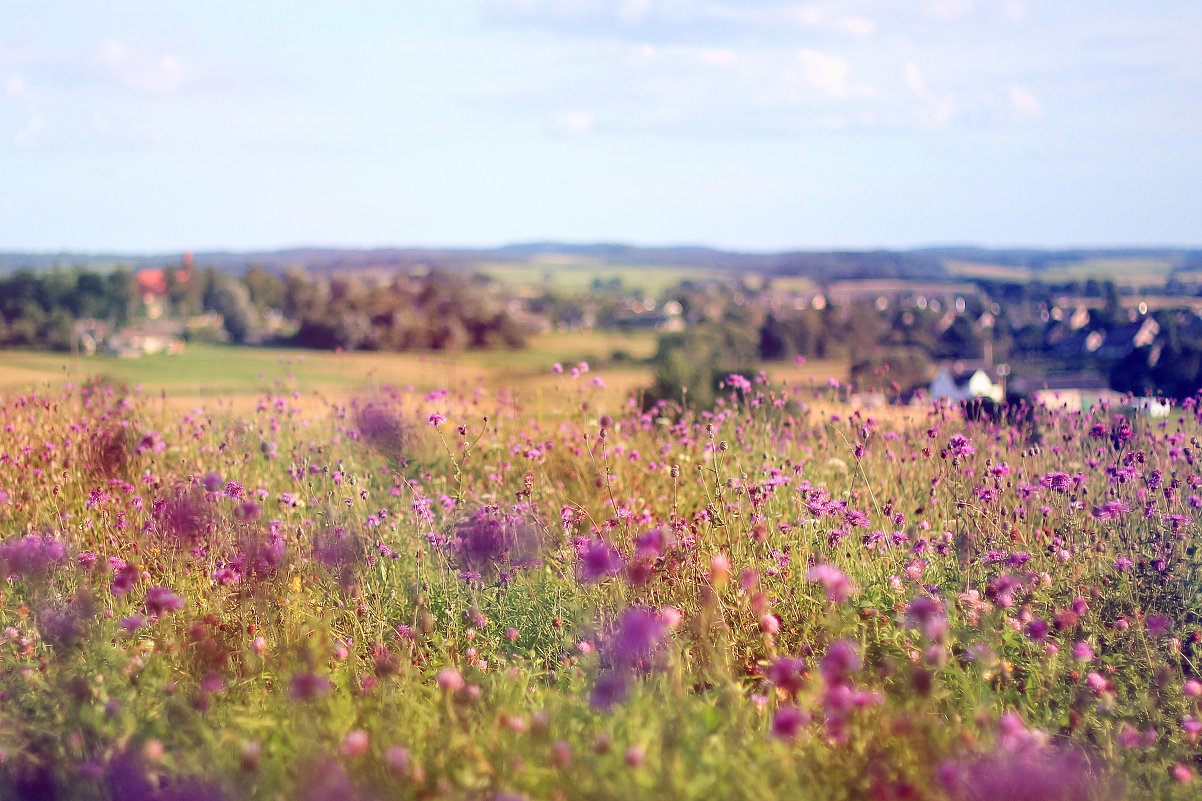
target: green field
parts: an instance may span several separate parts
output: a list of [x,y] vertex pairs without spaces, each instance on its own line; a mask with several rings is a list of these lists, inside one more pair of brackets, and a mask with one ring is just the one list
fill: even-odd
[[587,290],[597,281],[603,283],[618,280],[624,288],[641,290],[653,297],[660,295],[666,290],[686,280],[715,280],[729,278],[729,274],[721,270],[691,267],[624,265],[611,265],[588,259],[574,259],[566,256],[553,261],[520,264],[504,263],[487,263],[480,266],[479,271],[509,287],[539,287],[544,289],[577,292]]
[[1037,279],[1047,283],[1052,283],[1093,279],[1114,281],[1119,286],[1141,289],[1163,285],[1174,269],[1174,262],[1166,259],[1146,258],[1097,258],[1072,261],[1052,262],[1044,270],[1037,270],[1009,265],[953,260],[945,260],[942,265],[953,275],[971,278],[1006,281],[1023,282]]
[[[143,396],[160,396],[172,408],[191,408],[216,402],[241,411],[254,406],[263,393],[297,393],[304,403],[325,403],[387,386],[421,395],[440,389],[476,392],[491,398],[504,391],[535,410],[564,403],[565,386],[575,386],[599,410],[616,410],[652,383],[653,367],[647,361],[656,351],[656,332],[594,331],[559,332],[531,337],[528,348],[517,350],[409,353],[347,352],[193,344],[179,355],[157,355],[131,359],[101,355],[87,356],[19,350],[0,351],[0,393],[52,388],[67,382],[76,385],[99,379],[141,390]],[[846,379],[848,366],[844,360],[813,360],[801,365],[781,362],[761,364],[774,381],[794,386]],[[552,371],[553,364],[560,363],[568,373],[579,362],[589,363],[591,370],[572,383]]]

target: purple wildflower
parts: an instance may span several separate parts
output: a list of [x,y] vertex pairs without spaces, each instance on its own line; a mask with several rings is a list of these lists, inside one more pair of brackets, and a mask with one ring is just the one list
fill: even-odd
[[322,530],[315,535],[312,548],[312,557],[325,566],[334,576],[343,588],[349,588],[355,584],[355,571],[358,565],[365,560],[366,551],[360,537],[340,525]]
[[507,567],[529,567],[537,564],[543,538],[541,528],[536,521],[516,512],[507,514],[497,506],[485,506],[455,525],[449,545],[462,572],[472,574],[476,577],[495,575]]
[[122,562],[118,565],[115,564],[113,578],[110,587],[111,593],[115,596],[123,595],[130,591],[141,577],[141,572],[137,565]]
[[80,644],[86,632],[86,623],[94,615],[94,607],[91,594],[85,589],[72,598],[65,601],[48,603],[40,607],[36,613],[37,628],[43,641],[62,647],[70,647]]
[[857,589],[843,572],[828,564],[820,564],[811,568],[807,574],[808,580],[822,586],[826,593],[828,600],[834,603],[845,603]]
[[6,541],[0,545],[0,572],[4,575],[14,575],[24,579],[35,579],[43,577],[65,559],[65,549],[62,543],[48,534],[29,534],[24,537]]
[[215,527],[212,511],[198,487],[178,486],[170,497],[156,500],[153,505],[153,529],[159,536],[180,546],[193,546],[206,540]]
[[311,672],[302,672],[294,674],[290,682],[290,693],[293,698],[299,700],[309,700],[326,695],[329,690],[330,683],[327,677],[317,675]]
[[780,657],[773,661],[765,672],[765,678],[774,686],[780,689],[790,696],[796,696],[801,690],[803,686],[802,674],[806,666],[805,660],[787,657]]
[[820,662],[819,669],[824,681],[829,685],[838,685],[847,682],[849,674],[854,672],[860,668],[861,661],[855,645],[845,640],[839,640],[830,646]]
[[625,674],[617,671],[604,671],[598,678],[590,694],[589,703],[594,709],[607,710],[613,706],[624,701],[628,693],[628,680]]
[[1158,637],[1166,633],[1170,627],[1170,622],[1167,617],[1160,615],[1148,615],[1145,620],[1149,636],[1154,637]]
[[950,456],[961,458],[969,456],[975,453],[975,448],[970,439],[962,434],[954,434],[949,439],[947,450]]
[[928,596],[921,595],[909,602],[905,611],[905,627],[921,630],[924,635],[933,640],[939,639],[947,630],[947,621],[941,604]]
[[1119,500],[1111,500],[1092,509],[1091,514],[1095,519],[1103,521],[1109,521],[1118,519],[1122,516],[1131,512],[1131,508]]
[[354,420],[360,438],[373,448],[390,457],[400,457],[407,449],[412,437],[411,426],[391,400],[383,397],[354,402]]
[[606,653],[610,662],[616,666],[631,668],[646,668],[662,645],[667,632],[666,625],[653,610],[638,606],[627,609],[607,641]]
[[810,722],[810,717],[795,706],[790,705],[779,708],[773,718],[771,726],[772,735],[777,738],[790,741],[795,740],[802,728]]
[[577,574],[580,581],[584,583],[593,583],[615,575],[621,572],[623,565],[622,559],[615,547],[601,539],[589,540],[577,548],[579,559]]
[[172,611],[178,611],[186,605],[182,597],[163,586],[154,586],[147,590],[144,606],[148,614],[156,617]]
[[1095,767],[1081,753],[1067,749],[1033,744],[1016,750],[1005,750],[995,754],[982,756],[960,764],[946,764],[940,770],[940,775],[952,798],[958,801],[1013,801],[1018,798],[1027,801],[1086,801],[1097,797],[1100,782]]

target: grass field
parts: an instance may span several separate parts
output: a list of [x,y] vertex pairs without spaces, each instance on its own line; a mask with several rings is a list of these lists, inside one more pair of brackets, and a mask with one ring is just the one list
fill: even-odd
[[1099,258],[1094,259],[1053,263],[1043,270],[1036,270],[1008,265],[950,260],[944,260],[943,265],[951,274],[964,277],[1019,282],[1040,280],[1046,283],[1052,283],[1093,279],[1114,281],[1118,286],[1139,289],[1162,286],[1172,272],[1175,264],[1169,260],[1146,258]]
[[617,279],[626,288],[640,290],[655,298],[666,290],[686,280],[726,279],[730,275],[724,271],[690,267],[619,265],[607,265],[596,261],[564,257],[566,261],[531,262],[526,264],[486,263],[480,266],[479,271],[508,286],[531,287],[578,292],[588,290],[595,281],[607,282]]
[[[0,351],[0,391],[53,386],[67,381],[76,385],[98,378],[140,389],[145,396],[164,396],[173,407],[192,407],[216,400],[240,410],[254,404],[261,393],[301,393],[301,397],[339,399],[386,385],[422,394],[441,389],[477,388],[491,396],[504,389],[529,403],[560,402],[563,383],[551,370],[556,362],[568,369],[582,361],[604,369],[599,381],[596,372],[584,375],[578,385],[587,388],[593,403],[613,409],[651,383],[653,369],[644,361],[655,353],[656,332],[570,331],[531,337],[528,348],[517,350],[413,353],[335,352],[276,348],[244,348],[216,345],[189,345],[182,354],[125,359],[104,355],[86,356],[30,351]],[[774,380],[795,385],[847,378],[847,362],[829,359],[796,365],[791,362],[764,365]]]

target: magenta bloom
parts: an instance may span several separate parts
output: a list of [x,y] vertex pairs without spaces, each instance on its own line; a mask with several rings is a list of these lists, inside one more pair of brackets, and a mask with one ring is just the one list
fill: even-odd
[[310,672],[303,672],[293,675],[290,684],[290,693],[293,698],[299,700],[309,700],[326,695],[329,690],[330,683],[327,677],[316,675]]
[[628,680],[625,674],[615,671],[606,671],[600,675],[590,694],[589,702],[592,707],[604,711],[625,700],[628,693]]
[[163,586],[154,586],[147,590],[145,601],[145,608],[148,614],[155,616],[160,616],[168,612],[181,610],[186,604],[182,597]]
[[499,507],[485,506],[477,510],[469,517],[456,524],[449,545],[462,572],[477,577],[494,575],[510,567],[529,567],[540,564],[539,555],[543,538],[541,529],[537,521],[516,512],[507,513]]
[[354,402],[354,422],[358,429],[358,436],[369,445],[387,456],[399,458],[405,453],[412,438],[411,427],[401,412],[391,400],[383,397]]
[[623,569],[623,561],[617,550],[609,543],[601,539],[590,540],[577,550],[579,558],[578,577],[581,582],[588,583],[593,583],[618,574]]
[[806,576],[809,580],[822,586],[826,593],[828,600],[835,603],[844,603],[856,592],[855,586],[847,576],[836,568],[828,564],[821,564],[812,567]]
[[356,568],[366,557],[366,549],[361,537],[341,526],[323,529],[315,535],[312,548],[313,557],[327,568],[344,588],[348,588],[355,584]]
[[1041,642],[1046,638],[1050,627],[1047,622],[1039,618],[1035,618],[1026,624],[1025,629],[1026,634],[1032,641]]
[[653,610],[642,607],[631,607],[625,612],[607,641],[606,655],[614,666],[630,668],[647,668],[649,662],[662,645],[667,632],[666,626]]
[[142,574],[136,565],[123,563],[119,566],[115,566],[113,578],[110,586],[110,590],[114,596],[118,596],[123,595],[130,591],[140,578]]
[[665,553],[672,545],[671,533],[658,526],[642,534],[635,538],[636,555],[643,558],[652,559]]
[[790,696],[795,696],[799,693],[803,686],[802,674],[806,666],[804,660],[790,657],[779,657],[765,670],[765,677],[771,684],[785,692]]
[[1092,509],[1091,516],[1098,520],[1105,521],[1109,521],[1118,519],[1122,516],[1131,512],[1131,508],[1121,501],[1117,500],[1111,500]]
[[774,737],[790,741],[796,739],[802,728],[810,722],[810,717],[795,706],[784,706],[777,711],[772,720],[771,731]]
[[861,660],[854,643],[844,640],[834,642],[820,661],[819,668],[825,682],[829,685],[838,685],[848,681],[848,674],[853,673],[861,667]]
[[191,546],[205,541],[216,526],[212,512],[199,487],[187,487],[181,486],[176,488],[174,494],[167,498],[160,498],[153,503],[153,513],[154,529],[159,535],[180,546]]
[[955,434],[950,437],[947,448],[949,455],[956,457],[966,457],[975,453],[975,449],[969,438],[961,434]]
[[939,773],[952,798],[961,801],[1085,801],[1097,798],[1101,780],[1095,767],[1081,753],[1072,750],[1032,745],[984,756],[959,764],[948,763],[941,767]]
[[25,579],[41,578],[64,560],[65,552],[63,544],[49,535],[30,534],[24,537],[13,539],[0,544],[0,579],[10,574]]
[[938,639],[947,629],[946,617],[940,604],[928,596],[923,595],[911,600],[905,610],[905,623],[908,628],[918,629],[931,639]]

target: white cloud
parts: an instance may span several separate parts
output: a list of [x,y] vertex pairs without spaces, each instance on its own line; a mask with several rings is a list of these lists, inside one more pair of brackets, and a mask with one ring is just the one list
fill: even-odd
[[958,104],[952,95],[946,95],[939,98],[932,98],[930,102],[915,113],[915,119],[919,127],[936,129],[945,127],[954,116],[958,108]]
[[620,4],[617,12],[619,19],[625,22],[636,22],[644,17],[650,11],[653,4],[652,0],[622,0]]
[[905,64],[905,83],[912,91],[920,95],[925,94],[926,91],[924,78],[919,68],[911,63]]
[[926,7],[927,14],[937,19],[949,20],[965,16],[973,10],[975,5],[974,0],[931,0]]
[[794,17],[803,24],[808,25],[818,25],[823,21],[824,15],[822,9],[815,5],[803,5],[795,9],[793,13]]
[[849,67],[846,59],[816,50],[804,49],[798,51],[797,56],[802,68],[801,78],[810,85],[836,97],[846,97],[849,93],[848,79]]
[[1011,110],[1017,118],[1029,118],[1039,116],[1042,112],[1042,107],[1039,101],[1028,89],[1016,84],[1012,84],[1008,88]]
[[14,96],[22,94],[27,87],[27,81],[25,76],[19,73],[15,73],[10,75],[6,78],[5,85],[7,93]]
[[13,48],[0,43],[0,64],[11,65],[28,64],[34,60],[34,53],[31,48],[23,47]]
[[24,127],[14,135],[13,142],[18,145],[27,145],[32,143],[40,134],[45,128],[46,120],[44,116],[40,114],[35,114]]
[[707,47],[703,48],[698,48],[695,52],[696,61],[701,64],[709,66],[723,66],[731,64],[735,61],[735,53],[728,48],[720,47]]
[[179,57],[170,53],[139,50],[114,39],[103,41],[97,51],[96,62],[128,87],[157,94],[169,94],[175,92],[187,83],[191,76],[189,69]]
[[1026,16],[1026,10],[1025,5],[1017,0],[1012,0],[1011,2],[1007,2],[1003,12],[1006,19],[1015,22],[1021,22],[1025,20]]
[[835,26],[848,33],[858,36],[870,36],[876,31],[877,25],[875,21],[871,19],[863,17],[845,17],[835,21]]
[[592,132],[595,122],[595,114],[583,111],[576,110],[559,113],[555,119],[555,127],[562,133],[574,136],[582,136]]

